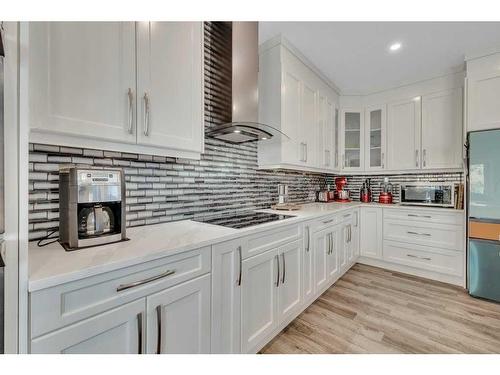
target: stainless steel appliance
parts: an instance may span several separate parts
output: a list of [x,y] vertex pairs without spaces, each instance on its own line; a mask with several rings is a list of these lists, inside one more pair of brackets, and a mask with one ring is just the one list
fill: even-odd
[[284,215],[269,213],[249,211],[249,212],[234,213],[222,215],[196,219],[194,221],[223,226],[238,229],[256,225],[275,221],[284,220],[295,216],[290,215]]
[[407,205],[432,206],[437,207],[455,207],[455,183],[439,182],[440,183],[421,182],[413,182],[411,183],[405,183],[401,184],[399,189],[400,195],[400,205]]
[[102,170],[71,167],[60,171],[60,219],[59,234],[61,244],[68,250],[74,250],[79,248],[99,245],[126,240],[125,199],[125,187],[123,171],[111,169]]
[[468,289],[472,296],[500,301],[500,168],[500,130],[490,130],[488,131],[472,132],[468,133],[468,174],[467,178],[468,206]]
[[288,201],[288,186],[284,184],[279,184],[278,187],[278,204],[281,205],[286,204]]

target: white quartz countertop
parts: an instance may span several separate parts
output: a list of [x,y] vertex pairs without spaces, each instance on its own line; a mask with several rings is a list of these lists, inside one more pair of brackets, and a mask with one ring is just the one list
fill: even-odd
[[[271,212],[294,216],[293,218],[258,225],[240,229],[235,229],[188,220],[139,227],[127,228],[128,241],[76,250],[68,252],[57,242],[51,244],[44,247],[38,247],[36,241],[29,243],[29,290],[34,291],[129,266],[190,250],[241,237],[261,231],[308,220],[357,207],[364,206],[377,206],[387,208],[403,208],[398,205],[386,205],[374,203],[368,204],[357,202],[348,203],[316,203],[304,204],[299,211],[284,211],[262,210],[264,212]],[[455,212],[463,214],[463,210],[421,207],[407,207],[410,209]]]

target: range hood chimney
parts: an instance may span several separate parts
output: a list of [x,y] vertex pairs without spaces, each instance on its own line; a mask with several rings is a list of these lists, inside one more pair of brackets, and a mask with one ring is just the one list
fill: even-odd
[[219,139],[227,142],[237,144],[261,141],[276,140],[288,137],[273,127],[258,122],[258,72],[259,66],[258,43],[258,22],[232,22],[232,121],[228,123],[217,125],[207,132],[208,137]]

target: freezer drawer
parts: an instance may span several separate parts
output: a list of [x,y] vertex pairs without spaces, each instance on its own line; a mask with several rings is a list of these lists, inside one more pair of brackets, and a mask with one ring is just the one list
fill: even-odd
[[474,296],[493,300],[500,301],[500,242],[487,240],[474,240],[470,239],[469,244],[468,274],[469,276],[469,293]]

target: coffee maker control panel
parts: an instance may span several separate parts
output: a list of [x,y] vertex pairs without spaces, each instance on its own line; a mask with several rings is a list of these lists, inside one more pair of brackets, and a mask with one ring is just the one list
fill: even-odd
[[107,171],[85,170],[81,170],[78,174],[78,185],[99,185],[101,184],[110,185],[121,184],[121,176],[119,171]]

